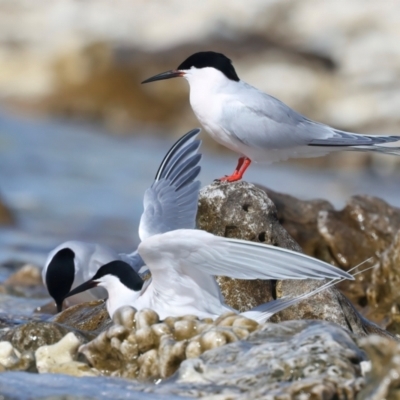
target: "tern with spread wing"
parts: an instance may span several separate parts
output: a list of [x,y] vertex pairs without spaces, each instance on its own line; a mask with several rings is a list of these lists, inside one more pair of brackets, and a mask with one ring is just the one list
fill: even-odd
[[240,155],[234,174],[220,179],[231,182],[240,180],[252,161],[267,164],[292,158],[305,158],[322,156],[337,150],[370,151],[400,155],[400,136],[366,135],[347,132],[313,121],[295,111],[277,99],[240,80],[230,60],[223,54],[208,51],[196,53],[190,56],[175,69],[154,76],[141,83],[145,83],[182,76],[188,81],[190,88],[190,104],[197,118],[211,136],[218,142]]
[[[350,274],[322,261],[297,252],[273,246],[241,240],[220,237],[200,230],[177,230],[149,237],[140,243],[138,251],[151,273],[151,279],[143,281],[137,273],[125,263],[118,261],[102,266],[93,277],[70,292],[66,297],[74,295],[95,287],[103,287],[108,291],[107,309],[111,317],[119,307],[129,305],[138,309],[151,308],[163,319],[169,316],[195,315],[200,318],[216,318],[226,311],[235,311],[224,303],[223,297],[214,276],[219,275],[243,279],[320,279],[329,278],[336,282],[342,279],[354,279]],[[283,299],[260,306],[244,315],[261,322],[273,314],[323,289],[319,289],[294,299]]]
[[[199,162],[202,156],[197,152],[202,142],[196,139],[201,129],[194,129],[187,133],[175,143],[165,156],[158,170],[154,181],[151,187],[147,189],[144,195],[144,211],[141,217],[139,231],[140,240],[144,240],[153,235],[162,233],[177,229],[194,229],[197,210],[198,195],[200,187],[200,181],[196,180],[200,170]],[[63,301],[68,292],[94,275],[101,266],[115,260],[121,260],[127,263],[137,272],[145,265],[137,250],[130,254],[119,254],[107,247],[97,244],[74,241],[70,241],[62,244],[49,253],[42,275],[43,281],[56,303],[58,311],[61,311]],[[75,301],[89,301],[95,298],[105,297],[106,293],[104,289],[98,288],[82,294]]]

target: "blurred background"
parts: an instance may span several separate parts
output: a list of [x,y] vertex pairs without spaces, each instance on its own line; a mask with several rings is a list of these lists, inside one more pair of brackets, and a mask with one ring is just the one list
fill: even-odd
[[[159,0],[0,0],[0,263],[12,259],[43,263],[47,252],[62,241],[72,239],[102,242],[124,252],[135,247],[144,190],[150,185],[164,154],[177,138],[190,129],[199,125],[191,110],[188,99],[188,85],[184,80],[164,81],[141,86],[142,79],[176,67],[192,53],[203,50],[219,51],[231,58],[241,79],[275,96],[309,117],[345,130],[365,133],[400,134],[400,2],[396,1],[242,0],[197,1]],[[252,165],[245,177],[272,189],[302,198],[325,198],[340,208],[350,195],[365,193],[378,196],[400,207],[400,158],[343,152],[322,158],[275,164],[266,168]],[[201,179],[204,186],[216,178],[232,172],[236,164],[236,156],[212,141],[206,133],[202,133],[204,157]]]

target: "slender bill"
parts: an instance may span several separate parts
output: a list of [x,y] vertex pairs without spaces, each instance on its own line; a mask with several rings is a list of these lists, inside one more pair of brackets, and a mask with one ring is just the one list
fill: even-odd
[[66,298],[70,297],[77,294],[93,288],[97,286],[98,284],[98,282],[93,280],[89,280],[78,286],[67,294],[65,297]]
[[147,79],[140,83],[142,83],[142,84],[151,82],[161,80],[169,79],[177,77],[181,77],[185,74],[184,73],[183,71],[175,70],[171,70],[156,75]]

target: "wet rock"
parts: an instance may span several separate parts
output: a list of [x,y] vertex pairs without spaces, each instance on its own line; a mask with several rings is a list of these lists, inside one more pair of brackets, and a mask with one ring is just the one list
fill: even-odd
[[371,362],[371,369],[366,375],[366,386],[359,394],[358,399],[378,400],[385,399],[398,399],[400,395],[399,387],[400,383],[400,344],[396,341],[372,335],[359,341],[360,347],[365,350]]
[[99,372],[90,368],[86,363],[74,361],[79,346],[83,343],[81,341],[74,333],[70,332],[58,342],[54,344],[40,347],[35,351],[36,365],[39,373],[62,373],[75,376],[98,376]]
[[[199,228],[214,234],[221,236],[241,239],[270,244],[302,252],[300,247],[280,224],[277,215],[275,206],[264,191],[246,182],[242,181],[233,183],[222,183],[216,182],[202,189],[199,198],[199,208],[197,216],[197,224]],[[245,311],[255,306],[272,300],[272,289],[269,281],[255,280],[238,280],[225,277],[218,277],[217,279],[227,303],[232,307],[240,311]]]
[[[27,323],[20,325],[0,334],[0,340],[10,342],[14,348],[20,352],[29,351],[36,351],[39,347],[56,343],[72,330],[71,328],[58,324],[50,322],[32,321]],[[83,333],[76,331],[74,333],[85,343],[89,338]]]
[[192,316],[170,317],[163,322],[159,321],[158,316],[154,311],[147,309],[137,311],[131,307],[127,306],[119,309],[114,315],[113,319],[115,324],[88,343],[79,348],[79,352],[83,354],[89,365],[103,374],[145,380],[169,377],[178,369],[182,361],[188,358],[198,357],[206,351],[245,338],[259,327],[257,323],[237,315],[228,314],[220,317],[215,322],[211,321],[200,320]]
[[96,335],[109,327],[112,322],[108,314],[104,300],[98,300],[79,304],[70,307],[53,317],[52,321],[88,333],[92,335]]
[[[266,323],[258,330],[250,335],[246,341],[239,341],[207,352],[196,359],[184,361],[179,370],[176,379],[179,384],[193,384],[191,395],[196,396],[222,392],[226,398],[299,398],[306,393],[314,399],[330,399],[339,398],[354,399],[363,384],[361,376],[360,362],[365,360],[365,354],[357,346],[348,333],[336,325],[319,321],[289,321],[279,324]],[[159,391],[163,391],[162,386]]]

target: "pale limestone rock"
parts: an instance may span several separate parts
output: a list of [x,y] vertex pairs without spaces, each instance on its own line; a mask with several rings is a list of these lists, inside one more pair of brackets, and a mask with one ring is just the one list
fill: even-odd
[[6,368],[9,368],[19,363],[21,355],[20,352],[13,347],[11,343],[6,341],[2,341],[1,343],[0,341],[0,364]]
[[36,361],[36,365],[39,373],[62,373],[75,376],[95,376],[99,375],[99,372],[92,369],[86,364],[74,361],[78,348],[81,343],[74,333],[70,332],[65,337],[55,344],[41,347],[37,349],[35,353]]

